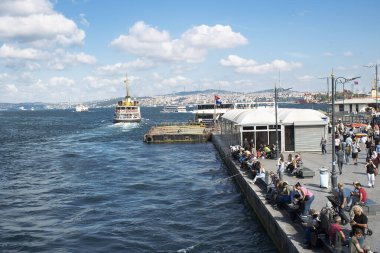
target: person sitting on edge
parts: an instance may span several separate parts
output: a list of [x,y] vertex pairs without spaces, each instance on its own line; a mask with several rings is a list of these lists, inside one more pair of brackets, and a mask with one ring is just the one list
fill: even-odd
[[333,246],[335,246],[335,234],[338,233],[339,233],[341,238],[342,244],[343,245],[347,244],[345,243],[346,239],[345,235],[342,230],[341,225],[340,227],[341,220],[340,216],[335,216],[334,221],[335,222],[330,225],[329,234],[330,244]]
[[303,243],[303,247],[307,248],[311,248],[311,235],[313,232],[316,233],[319,225],[319,217],[318,219],[319,214],[317,213],[315,209],[310,209],[308,218],[301,224],[304,226],[305,236],[305,240]]
[[314,200],[314,194],[308,189],[304,186],[301,186],[301,185],[298,181],[295,186],[295,188],[299,191],[301,196],[300,201],[304,203],[303,215],[306,216],[308,213],[310,209],[311,205]]
[[265,146],[265,158],[270,159],[271,158],[271,154],[272,152],[268,144]]
[[356,182],[355,187],[356,190],[351,192],[351,198],[352,196],[351,205],[350,211],[352,207],[354,205],[360,205],[364,206],[366,203],[367,194],[365,189],[363,188],[359,182]]
[[282,185],[282,186],[281,190],[277,199],[277,202],[278,206],[285,206],[286,204],[290,204],[292,200],[293,188],[292,186],[287,183],[289,182],[284,181]]
[[352,229],[351,233],[353,236],[355,232],[356,234],[356,230],[361,230],[362,235],[363,235],[359,240],[360,246],[363,247],[365,238],[364,236],[365,234],[366,228],[368,228],[368,218],[363,212],[362,208],[359,206],[354,206],[353,208],[354,216],[351,222],[350,221],[351,229]]
[[255,183],[257,179],[261,178],[261,179],[265,181],[265,169],[264,167],[260,162],[259,160],[258,162],[256,157],[255,166],[255,171],[256,173],[253,172],[254,176],[253,181],[252,179],[252,183]]
[[364,246],[360,244],[360,240],[364,237],[363,233],[360,229],[356,229],[354,232],[353,236],[350,239],[350,243],[351,253],[371,253],[369,246]]

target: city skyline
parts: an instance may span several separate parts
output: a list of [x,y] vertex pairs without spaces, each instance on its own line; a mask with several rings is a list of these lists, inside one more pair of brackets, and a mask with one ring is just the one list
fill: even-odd
[[[136,1],[104,1],[82,0],[63,1],[31,0],[2,0],[0,4],[0,102],[64,102],[71,98],[74,103],[120,97],[125,95],[124,79],[127,71],[132,96],[138,97],[169,94],[174,92],[213,89],[243,92],[253,92],[272,88],[276,85],[302,91],[326,91],[326,80],[333,70],[335,75],[347,77],[362,76],[355,89],[369,91],[373,83],[376,69],[363,67],[380,63],[379,34],[375,32],[378,27],[377,12],[380,2],[374,0],[356,1],[300,1],[296,0],[276,1],[229,1],[225,0],[193,1],[148,0]],[[351,84],[346,84],[345,89],[351,88]]]

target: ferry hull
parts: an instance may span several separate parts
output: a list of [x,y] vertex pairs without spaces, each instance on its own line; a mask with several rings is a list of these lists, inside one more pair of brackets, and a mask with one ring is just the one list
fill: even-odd
[[114,118],[113,121],[113,123],[137,123],[141,121],[141,119],[118,119]]

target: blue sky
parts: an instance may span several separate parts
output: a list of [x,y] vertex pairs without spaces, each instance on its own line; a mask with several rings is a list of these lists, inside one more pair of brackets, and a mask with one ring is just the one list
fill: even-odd
[[129,75],[131,96],[148,96],[203,89],[219,89],[244,92],[252,92],[274,87],[275,83],[285,88],[291,87],[299,91],[326,91],[326,81],[319,78],[330,76],[333,68],[336,76],[351,77],[360,76],[359,85],[346,85],[346,88],[369,92],[375,77],[375,67],[367,68],[362,66],[380,63],[380,46],[379,19],[380,1],[372,0],[355,1],[351,0],[342,1],[268,0],[264,1],[244,0],[191,0],[185,1],[163,0],[1,0],[0,5],[0,102],[65,102],[70,100],[74,103],[125,96],[123,81],[126,71]]

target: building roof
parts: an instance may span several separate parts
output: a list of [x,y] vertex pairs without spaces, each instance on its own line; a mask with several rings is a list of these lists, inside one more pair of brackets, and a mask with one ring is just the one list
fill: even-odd
[[[225,113],[222,117],[225,120],[231,121],[235,124],[244,126],[251,125],[272,125],[276,124],[275,112],[275,108],[259,108],[255,109],[250,109],[240,110],[242,109],[231,110]],[[309,109],[301,109],[279,108],[277,113],[278,117],[278,124],[310,125],[326,125],[328,122],[328,117],[321,112],[315,110]]]
[[[353,98],[349,99],[344,99],[344,104],[371,104],[376,103],[376,98]],[[337,100],[336,99],[335,104],[343,104],[343,100]],[[380,102],[380,98],[378,98],[379,103]],[[331,102],[330,103],[331,105]]]

